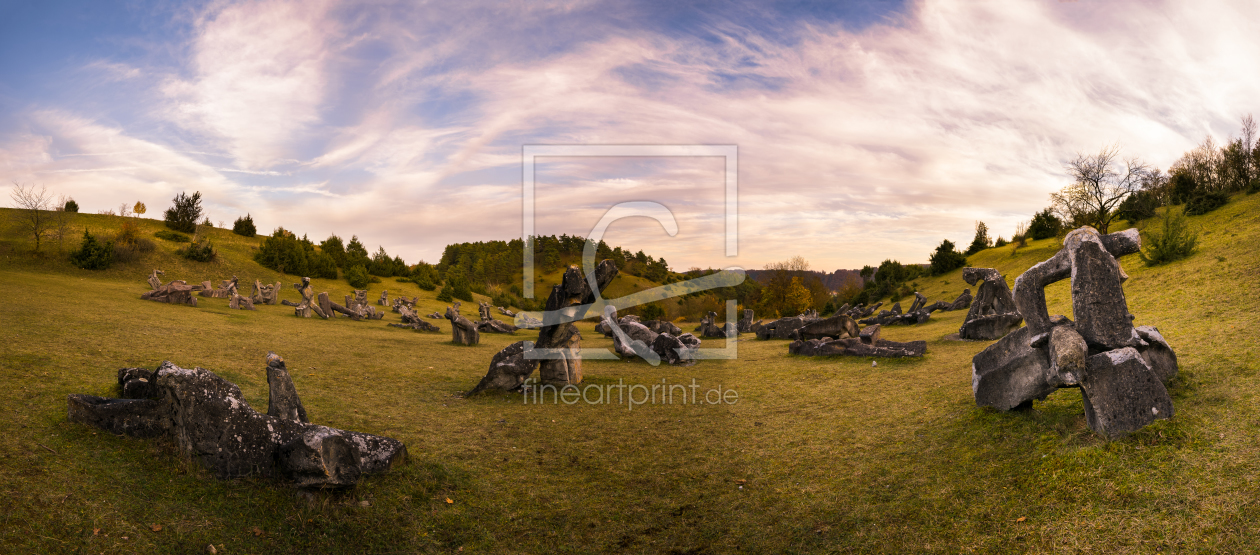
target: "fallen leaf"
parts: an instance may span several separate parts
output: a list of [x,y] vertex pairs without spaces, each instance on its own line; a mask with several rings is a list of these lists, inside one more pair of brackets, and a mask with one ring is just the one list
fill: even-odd
[[217,554],[217,550],[213,544],[209,544],[207,550],[208,552],[213,555],[213,554]]
[[1025,521],[1027,517],[1024,517],[1022,516],[1018,518],[1017,517],[1016,522],[1023,522]]
[[739,479],[735,481],[738,484],[746,484],[748,480],[744,479]]
[[129,539],[128,536],[122,536],[121,539],[123,540],[127,540]]
[[152,531],[157,532],[162,530],[162,526],[159,524],[154,524],[150,526],[150,527]]
[[98,535],[101,530],[100,528],[94,528],[93,531],[93,535]]
[[453,500],[449,498],[447,498],[446,497],[445,502],[449,504],[453,504]]
[[254,527],[252,530],[253,534],[257,537],[262,536],[264,532],[260,529],[258,527]]

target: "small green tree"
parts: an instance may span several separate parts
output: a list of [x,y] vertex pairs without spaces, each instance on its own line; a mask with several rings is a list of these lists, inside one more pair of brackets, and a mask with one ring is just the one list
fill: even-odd
[[987,232],[987,225],[981,221],[977,221],[976,225],[974,238],[967,251],[967,255],[972,255],[992,246],[992,241]]
[[251,215],[248,214],[243,217],[238,217],[235,221],[233,227],[233,232],[239,235],[247,237],[252,237],[256,236],[256,227]]
[[957,251],[954,243],[946,239],[937,247],[935,251],[930,257],[930,264],[931,272],[935,275],[940,275],[964,266],[966,263],[966,256],[960,252]]
[[100,243],[89,232],[85,230],[83,241],[78,249],[70,254],[71,263],[80,268],[94,270],[106,269],[111,265],[113,257],[113,242]]
[[72,213],[79,213],[79,206],[76,201],[71,198],[66,201],[64,205],[64,211]]
[[1153,231],[1147,230],[1141,233],[1146,249],[1138,254],[1146,266],[1152,266],[1166,263],[1188,257],[1193,253],[1197,245],[1198,233],[1192,230],[1183,212],[1167,207],[1159,221],[1159,228]]
[[201,204],[201,192],[196,192],[190,196],[181,191],[173,200],[173,206],[164,211],[164,219],[167,226],[172,229],[186,233],[196,233],[197,222],[203,215]]
[[665,311],[662,307],[655,303],[650,303],[643,306],[640,315],[643,320],[659,320],[665,318]]
[[447,302],[451,302],[454,300],[453,293],[453,289],[448,282],[439,292],[436,298],[438,301]]

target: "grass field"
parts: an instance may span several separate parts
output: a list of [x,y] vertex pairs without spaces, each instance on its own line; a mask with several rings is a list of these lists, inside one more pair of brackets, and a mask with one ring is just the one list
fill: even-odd
[[[439,335],[389,328],[397,315],[371,322],[295,318],[289,306],[262,306],[253,312],[227,310],[227,300],[202,298],[197,308],[140,301],[149,269],[164,268],[166,280],[217,281],[237,273],[246,292],[253,280],[295,282],[248,261],[255,240],[215,231],[221,260],[207,264],[178,261],[164,242],[145,260],[98,273],[75,269],[53,256],[32,257],[10,233],[0,243],[0,427],[0,553],[204,553],[211,544],[220,553],[622,553],[1250,553],[1260,544],[1260,405],[1257,283],[1260,279],[1260,195],[1238,197],[1217,212],[1189,219],[1203,231],[1200,253],[1170,265],[1146,269],[1134,256],[1123,259],[1129,308],[1139,323],[1157,325],[1179,355],[1181,373],[1171,389],[1177,415],[1115,442],[1088,431],[1078,390],[1061,390],[1025,413],[1001,413],[974,407],[969,360],[988,343],[945,341],[962,323],[964,312],[938,313],[924,326],[886,328],[888,339],[927,339],[930,351],[921,361],[787,357],[787,341],[738,340],[738,360],[704,362],[681,368],[612,361],[585,361],[585,384],[697,385],[737,391],[735,404],[526,404],[518,393],[462,397],[484,375],[491,355],[510,343],[535,336],[483,334],[479,347],[453,345],[446,320]],[[367,477],[352,491],[305,494],[266,479],[217,480],[161,442],[118,437],[67,421],[67,394],[114,395],[117,368],[173,363],[207,368],[238,384],[253,407],[266,410],[265,354],[270,349],[285,357],[312,423],[396,437],[406,443],[412,459],[394,472]],[[1056,251],[1054,239],[992,249],[970,257],[970,265],[999,268],[1009,280]],[[930,300],[953,300],[966,285],[959,271],[917,283]],[[421,314],[444,308],[431,293],[386,279],[368,292],[419,296]],[[1065,281],[1048,288],[1051,312],[1070,314]],[[612,343],[582,323],[584,350],[610,348]],[[78,224],[106,230],[117,225],[115,217],[83,215]],[[336,300],[351,289],[344,281],[313,281]],[[149,234],[161,224],[143,220]],[[288,287],[281,298],[299,299]]]

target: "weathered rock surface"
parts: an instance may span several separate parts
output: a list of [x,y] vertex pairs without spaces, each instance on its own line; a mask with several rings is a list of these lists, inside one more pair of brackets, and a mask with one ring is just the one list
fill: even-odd
[[457,301],[453,307],[448,307],[446,311],[445,318],[451,321],[452,325],[452,341],[464,345],[475,345],[479,344],[480,336],[477,325],[461,315],[459,312],[460,303]]
[[[530,362],[537,362],[541,383],[556,385],[579,384],[582,380],[580,345],[581,335],[573,323],[584,318],[590,306],[618,273],[616,266],[609,259],[600,262],[593,273],[592,280],[588,280],[576,266],[570,266],[563,276],[560,284],[554,286],[545,305],[544,319],[540,322],[538,339],[534,342],[531,349],[526,342],[518,342],[524,352],[523,356],[529,359],[529,351],[536,349],[548,349],[539,353],[550,358],[533,358]],[[500,371],[495,369],[494,360],[504,361],[515,355],[507,352],[502,359],[496,355],[486,376],[470,394],[488,389],[511,389],[519,386],[530,374],[524,373],[518,382],[503,379]],[[518,321],[527,321],[522,315],[518,315]],[[596,290],[590,288],[593,280]]]
[[[1159,418],[1170,418],[1173,414],[1172,402],[1164,385],[1177,374],[1177,357],[1157,329],[1149,326],[1133,328],[1121,284],[1127,278],[1115,258],[1138,251],[1141,240],[1134,229],[1103,236],[1088,226],[1069,232],[1062,249],[1053,257],[1034,266],[1017,278],[1013,299],[1028,324],[1003,338],[973,357],[973,391],[978,405],[1005,410],[1026,406],[1061,387],[1081,387],[1087,422],[1095,432],[1113,438],[1139,429]],[[1060,316],[1050,317],[1045,307],[1044,287],[1056,281],[1070,278],[1075,322]]]
[[226,280],[222,281],[220,287],[212,289],[208,287],[209,283],[204,281],[205,288],[199,292],[199,296],[215,298],[229,298],[238,293],[237,288],[238,278],[234,275],[231,280]]
[[828,338],[839,339],[847,337],[858,337],[859,331],[856,321],[848,315],[840,314],[828,318],[816,320],[808,323],[793,332],[792,338],[806,340]]
[[796,340],[789,345],[789,354],[804,356],[834,356],[838,355],[853,356],[869,356],[895,358],[923,356],[926,352],[926,341],[896,342],[885,340],[877,340],[872,343],[864,343],[860,338],[846,338],[842,339],[822,339]]
[[183,281],[177,280],[167,284],[146,292],[141,295],[141,300],[148,300],[173,304],[180,304],[197,307],[197,298],[193,294],[193,288]]
[[159,289],[162,285],[161,279],[157,276],[164,275],[164,272],[159,269],[154,269],[147,279],[147,281],[153,291],[154,290]]
[[538,361],[525,358],[525,349],[532,347],[532,342],[526,341],[519,341],[496,353],[492,358],[487,374],[468,395],[472,395],[488,389],[494,389],[508,391],[518,389],[538,366]]
[[424,320],[408,306],[404,304],[399,305],[394,306],[401,315],[402,323],[391,323],[386,325],[393,327],[406,328],[420,331],[439,332],[440,328]]
[[256,305],[274,305],[278,303],[278,295],[281,288],[281,283],[277,282],[274,286],[269,284],[265,285],[256,279],[254,283],[251,298],[252,303]]
[[952,311],[955,310],[959,310],[970,307],[973,299],[970,289],[964,289],[964,292],[958,297],[955,300],[950,306],[948,310]]
[[1001,338],[1020,326],[1023,320],[1005,280],[997,270],[989,268],[969,268],[963,269],[963,279],[969,284],[977,287],[976,297],[959,331],[959,336],[964,339],[977,340],[992,340]]
[[406,460],[406,446],[394,439],[308,424],[281,358],[268,355],[268,376],[272,395],[285,397],[270,408],[284,417],[258,413],[245,402],[237,386],[202,368],[184,369],[166,361],[147,377],[135,369],[120,371],[119,379],[128,382],[144,379],[149,385],[142,387],[124,387],[124,391],[145,391],[152,399],[109,399],[80,394],[68,396],[69,419],[117,433],[140,437],[168,436],[186,458],[198,460],[221,479],[257,475],[289,479],[304,487],[345,487],[354,485],[361,474],[383,472]]

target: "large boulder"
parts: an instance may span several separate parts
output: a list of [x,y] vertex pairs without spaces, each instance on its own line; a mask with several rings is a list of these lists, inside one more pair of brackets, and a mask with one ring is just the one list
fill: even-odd
[[818,339],[830,337],[836,339],[847,337],[857,337],[859,332],[856,321],[848,315],[840,314],[808,323],[793,331],[793,339]]

